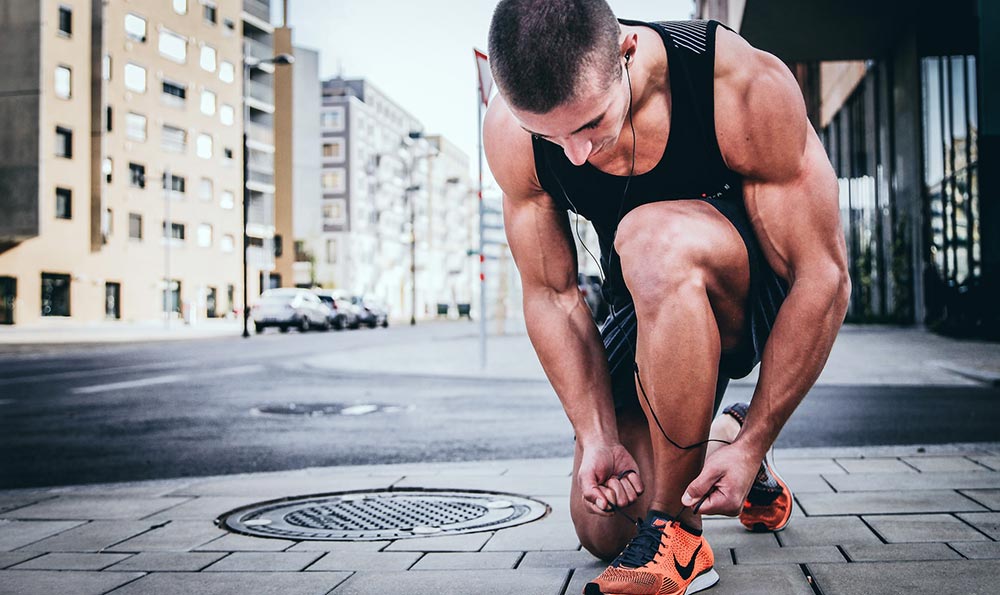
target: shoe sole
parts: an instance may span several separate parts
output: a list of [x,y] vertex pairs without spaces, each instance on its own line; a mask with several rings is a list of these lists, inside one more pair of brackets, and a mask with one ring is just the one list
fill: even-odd
[[[687,587],[683,592],[676,595],[688,595],[709,589],[719,582],[720,578],[718,574],[712,567],[697,576]],[[606,594],[601,591],[598,584],[591,582],[586,585],[583,594],[586,595],[614,595],[612,594]]]
[[779,524],[777,528],[771,529],[762,523],[757,523],[750,527],[744,526],[748,531],[756,533],[764,533],[768,532],[777,533],[783,531],[787,526],[790,520],[791,514],[794,508],[794,497],[790,489],[787,484],[766,457],[764,461],[768,471],[790,497],[790,505],[786,514]]

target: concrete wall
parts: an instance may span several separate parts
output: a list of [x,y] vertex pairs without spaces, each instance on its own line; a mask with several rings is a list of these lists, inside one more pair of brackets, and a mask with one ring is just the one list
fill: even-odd
[[865,61],[840,61],[838,62],[823,62],[819,64],[821,85],[820,96],[820,122],[821,128],[826,127],[860,83],[864,77],[866,72]]
[[[274,161],[275,180],[275,206],[274,221],[276,242],[279,236],[282,244],[282,255],[275,257],[275,270],[280,277],[282,286],[287,287],[294,286],[293,273],[294,256],[293,217],[293,202],[295,181],[293,173],[294,153],[294,139],[293,118],[294,92],[293,83],[295,78],[294,65],[275,68],[274,77],[275,102],[274,125],[275,149]],[[287,27],[275,28],[273,39],[275,55],[283,53],[292,54],[292,30]]]
[[0,252],[16,243],[38,235],[40,222],[39,215],[39,138],[41,30],[41,4],[39,0],[4,0],[0,5],[0,70],[5,74],[0,79],[0,143],[0,239]]

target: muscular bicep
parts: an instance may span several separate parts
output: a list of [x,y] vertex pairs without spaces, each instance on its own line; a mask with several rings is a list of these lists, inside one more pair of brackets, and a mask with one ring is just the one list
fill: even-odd
[[561,294],[575,290],[577,286],[577,269],[575,249],[566,212],[557,208],[549,196],[542,194],[529,198],[515,198],[505,194],[503,206],[505,229],[511,252],[520,273],[525,292],[541,289],[549,289]]

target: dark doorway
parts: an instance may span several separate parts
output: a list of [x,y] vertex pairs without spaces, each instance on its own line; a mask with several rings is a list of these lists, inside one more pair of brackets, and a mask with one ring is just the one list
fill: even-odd
[[209,318],[216,318],[217,316],[218,290],[214,287],[208,287],[207,291],[206,306],[206,316]]
[[42,317],[57,316],[70,317],[70,276],[65,274],[41,273],[41,313]]
[[121,284],[116,282],[108,282],[105,286],[105,315],[108,320],[121,320]]
[[17,295],[17,287],[16,278],[4,276],[0,278],[0,324],[6,325],[10,325],[14,324],[14,316],[15,302]]

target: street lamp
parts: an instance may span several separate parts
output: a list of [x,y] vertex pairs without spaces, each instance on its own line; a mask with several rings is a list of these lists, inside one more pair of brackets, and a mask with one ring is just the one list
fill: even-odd
[[250,198],[248,186],[249,176],[248,163],[249,159],[248,138],[248,127],[250,119],[250,109],[247,101],[250,91],[250,77],[252,70],[256,69],[265,64],[282,65],[288,65],[294,63],[294,56],[283,52],[270,58],[260,59],[245,54],[243,61],[244,69],[243,86],[243,198],[243,331],[242,336],[247,339],[250,335],[249,330],[248,277],[248,259],[249,237],[247,231]]
[[[415,216],[415,201],[412,194],[420,189],[421,185],[413,183],[413,172],[418,158],[429,158],[437,155],[437,151],[433,149],[421,155],[412,155],[407,173],[409,186],[405,189],[405,195],[409,203],[410,214],[410,247],[411,297],[411,311],[410,326],[416,325],[416,239]],[[412,142],[424,138],[423,131],[412,130],[408,134],[411,143],[407,144],[404,140],[404,146],[412,146]]]

